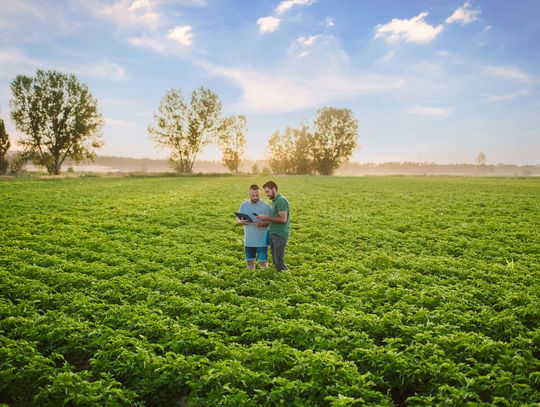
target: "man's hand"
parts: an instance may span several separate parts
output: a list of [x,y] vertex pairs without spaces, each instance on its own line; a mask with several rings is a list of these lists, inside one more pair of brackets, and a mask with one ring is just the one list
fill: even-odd
[[269,218],[269,216],[267,216],[259,214],[259,215],[256,216],[257,219],[261,221],[267,221]]
[[236,221],[238,223],[236,224],[247,225],[248,223],[248,221],[244,219],[240,219],[238,217]]

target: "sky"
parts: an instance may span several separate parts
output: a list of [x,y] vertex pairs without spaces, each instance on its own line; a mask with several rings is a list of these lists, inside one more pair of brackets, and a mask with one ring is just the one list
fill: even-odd
[[[267,158],[267,141],[274,132],[313,122],[320,107],[350,108],[359,124],[359,146],[351,160],[361,162],[409,161],[447,163],[474,163],[478,154],[484,151],[488,164],[540,164],[540,0],[406,0],[11,0],[1,0],[0,27],[0,112],[12,141],[22,137],[9,117],[10,84],[18,74],[35,75],[37,68],[75,74],[97,100],[105,122],[101,135],[105,145],[97,154],[130,157],[165,158],[169,151],[158,148],[147,134],[161,100],[170,89],[181,89],[186,96],[202,85],[218,94],[223,106],[223,115],[240,114],[247,116],[247,159]],[[208,146],[197,158],[217,160],[220,156],[217,146]]]

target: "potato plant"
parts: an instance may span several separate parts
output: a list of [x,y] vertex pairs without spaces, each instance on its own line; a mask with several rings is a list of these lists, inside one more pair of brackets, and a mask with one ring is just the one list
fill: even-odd
[[453,405],[535,406],[540,402],[540,183],[539,179],[422,177],[275,177],[277,184],[292,206],[292,231],[286,258],[290,271],[282,273],[245,270],[242,229],[234,224],[233,212],[246,197],[249,185],[267,180],[249,177],[93,178],[54,180],[0,179],[0,405],[252,406],[297,405],[340,406],[351,405],[410,406]]

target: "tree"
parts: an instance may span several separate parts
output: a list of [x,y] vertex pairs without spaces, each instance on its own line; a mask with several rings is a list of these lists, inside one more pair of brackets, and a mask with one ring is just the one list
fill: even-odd
[[282,136],[277,130],[270,138],[268,144],[268,160],[271,171],[275,174],[284,174],[288,173],[288,169],[290,166],[290,141],[289,136],[293,129],[287,128]]
[[348,160],[357,146],[358,132],[358,122],[354,117],[350,109],[342,109],[325,107],[318,110],[314,124],[315,130],[312,140],[313,165],[316,171],[323,175],[331,175],[339,166],[343,161]]
[[313,147],[313,138],[307,125],[304,124],[300,129],[293,129],[292,133],[292,137],[289,142],[291,150],[289,161],[290,173],[300,175],[310,174],[314,171],[313,164],[313,155],[312,151]]
[[242,115],[237,116],[233,115],[223,120],[219,130],[218,143],[222,153],[222,160],[225,165],[231,172],[238,173],[239,165],[243,158],[245,151],[246,139],[245,135],[247,131],[246,122],[246,117]]
[[4,122],[2,118],[0,118],[0,175],[6,174],[8,167],[7,152],[10,147],[9,135],[6,133]]
[[476,165],[482,167],[486,166],[486,154],[482,152],[481,152],[477,155],[476,160]]
[[11,102],[11,117],[15,124],[17,129],[26,135],[19,143],[35,164],[45,167],[49,174],[59,174],[63,163],[66,159],[70,159],[78,163],[86,159],[94,160],[95,156],[94,149],[102,147],[103,143],[100,138],[100,130],[103,125],[103,119],[98,110],[97,100],[91,95],[87,86],[79,82],[75,75],[52,71],[37,70],[35,77],[18,75],[11,84],[13,98]]
[[148,131],[154,141],[161,147],[172,149],[169,159],[179,173],[191,173],[196,156],[204,147],[212,142],[221,124],[221,103],[217,95],[204,87],[201,87],[191,93],[191,100],[189,105],[184,102],[182,91],[178,89],[170,89],[160,103],[159,110],[154,116],[156,122],[156,126],[149,126]]

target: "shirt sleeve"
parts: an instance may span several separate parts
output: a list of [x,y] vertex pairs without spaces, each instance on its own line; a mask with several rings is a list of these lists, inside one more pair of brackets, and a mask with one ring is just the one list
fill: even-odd
[[282,211],[287,211],[287,213],[289,209],[288,204],[286,201],[281,200],[276,203],[276,208],[278,212],[278,213]]

